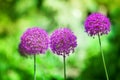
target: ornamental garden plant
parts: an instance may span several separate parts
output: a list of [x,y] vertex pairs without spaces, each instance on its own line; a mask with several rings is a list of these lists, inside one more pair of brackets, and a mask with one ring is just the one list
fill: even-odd
[[34,80],[36,80],[36,55],[43,54],[45,54],[45,51],[48,49],[49,39],[47,32],[45,30],[38,27],[32,27],[34,28],[30,28],[25,31],[21,37],[21,41],[19,45],[19,51],[21,55],[26,56],[32,56],[33,54],[34,58]]
[[73,53],[76,46],[77,48],[77,38],[69,28],[61,28],[56,30],[55,30],[52,34],[50,38],[50,47],[54,54],[56,54],[63,57],[64,69],[64,80],[66,80],[66,62],[65,61],[67,56],[69,56],[71,52]]
[[98,37],[99,44],[100,46],[100,50],[102,57],[104,68],[107,80],[109,80],[108,74],[105,61],[103,52],[102,48],[101,41],[100,37],[105,34],[107,35],[108,34],[110,30],[110,26],[111,24],[109,18],[108,18],[104,15],[100,13],[93,13],[89,15],[85,21],[84,25],[85,27],[85,32],[87,32],[89,36],[91,36],[92,37],[97,35]]

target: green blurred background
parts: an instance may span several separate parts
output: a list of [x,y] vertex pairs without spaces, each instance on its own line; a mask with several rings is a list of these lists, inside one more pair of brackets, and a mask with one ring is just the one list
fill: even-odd
[[[70,80],[106,80],[105,74],[104,70],[98,42],[98,37],[93,38],[88,36],[84,31],[84,23],[85,19],[90,13],[95,12],[101,12],[109,17],[112,25],[111,26],[111,30],[109,34],[108,35],[104,35],[101,37],[102,43],[102,47],[104,51],[105,58],[109,76],[110,80],[120,80],[120,26],[120,0],[0,0],[0,80],[33,80],[33,57],[31,56],[27,58],[20,55],[18,51],[18,46],[20,42],[20,37],[26,29],[31,27],[38,26],[44,29],[50,34],[56,29],[60,27],[69,27],[74,33],[77,37],[78,39],[77,41],[78,45],[74,53],[67,57],[67,79]],[[45,55],[37,55],[37,80],[63,80],[63,60],[61,56],[58,56],[52,53],[49,48]]]

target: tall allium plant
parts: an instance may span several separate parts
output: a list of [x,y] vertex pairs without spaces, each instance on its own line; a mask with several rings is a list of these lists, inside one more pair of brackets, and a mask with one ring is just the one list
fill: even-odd
[[50,39],[50,47],[53,52],[54,53],[58,55],[59,55],[63,56],[64,68],[64,79],[66,80],[66,65],[65,60],[66,56],[68,56],[71,51],[74,52],[74,48],[77,46],[77,42],[76,39],[77,39],[75,35],[73,33],[69,28],[61,28],[56,30],[55,30],[51,36]]
[[35,27],[27,29],[27,31],[25,31],[23,35],[21,37],[21,41],[19,45],[19,50],[21,55],[26,55],[24,56],[30,55],[34,55],[34,80],[36,80],[36,54],[44,54],[47,49],[48,49],[48,45],[49,41],[48,35],[46,31],[42,29],[37,27]]
[[103,34],[108,34],[110,30],[110,26],[111,24],[109,18],[108,18],[104,15],[100,13],[92,13],[92,14],[88,16],[84,24],[85,28],[85,30],[88,34],[89,36],[93,36],[97,35],[98,37],[100,47],[100,51],[102,56],[103,63],[106,75],[107,80],[109,80],[108,74],[105,62],[103,51],[101,45],[101,41],[100,36],[105,35]]

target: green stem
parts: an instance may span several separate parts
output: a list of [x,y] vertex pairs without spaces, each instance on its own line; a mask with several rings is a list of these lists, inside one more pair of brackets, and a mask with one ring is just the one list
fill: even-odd
[[100,34],[98,34],[99,43],[100,47],[100,51],[102,56],[102,59],[103,63],[106,76],[107,80],[109,80],[108,74],[106,66],[105,60],[103,52],[101,45],[101,43]]
[[65,59],[65,55],[63,55],[63,59],[64,65],[64,80],[66,80],[66,66]]
[[34,53],[34,80],[36,80],[36,55]]

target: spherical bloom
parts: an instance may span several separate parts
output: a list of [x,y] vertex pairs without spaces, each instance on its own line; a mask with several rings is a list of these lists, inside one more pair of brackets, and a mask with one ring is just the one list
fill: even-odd
[[103,35],[104,34],[108,34],[108,33],[110,30],[110,26],[111,24],[109,19],[104,15],[100,13],[92,13],[92,14],[88,16],[84,24],[85,28],[85,31],[89,34],[87,35],[94,36],[98,34]]
[[50,46],[52,51],[56,54],[61,55],[65,55],[63,56],[68,55],[69,55],[70,51],[74,51],[74,49],[77,45],[76,39],[78,39],[76,37],[70,29],[66,28],[61,28],[56,30],[55,30],[51,36],[50,39]]
[[45,53],[45,52],[48,48],[49,40],[48,35],[46,31],[37,27],[32,28],[27,29],[27,31],[23,34],[21,38],[21,42],[19,46],[19,51],[22,55],[31,54]]

